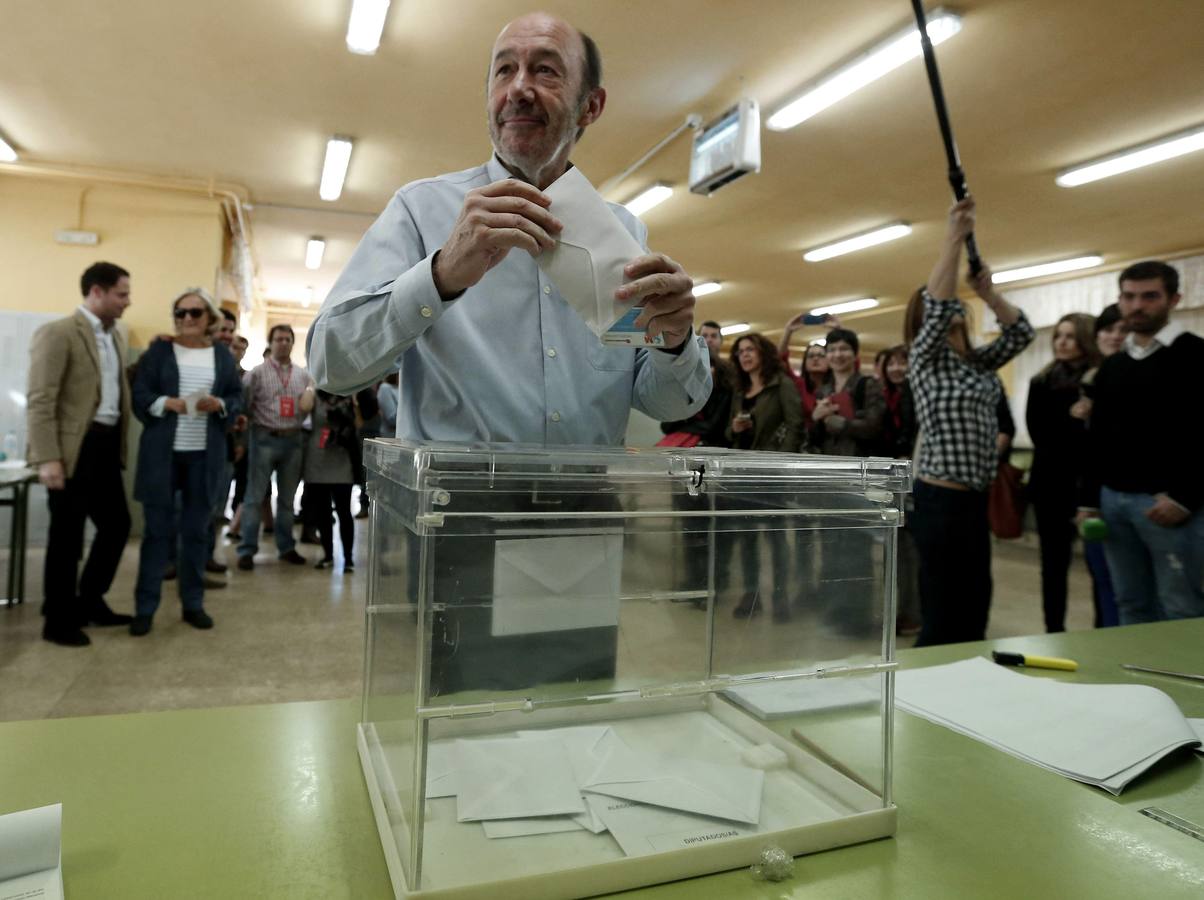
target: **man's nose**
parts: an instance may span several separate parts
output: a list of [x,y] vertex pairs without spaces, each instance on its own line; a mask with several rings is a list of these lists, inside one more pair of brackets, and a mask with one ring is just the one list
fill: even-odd
[[508,95],[511,100],[530,100],[533,95],[533,86],[531,78],[525,69],[520,67],[515,76],[511,81],[509,86]]

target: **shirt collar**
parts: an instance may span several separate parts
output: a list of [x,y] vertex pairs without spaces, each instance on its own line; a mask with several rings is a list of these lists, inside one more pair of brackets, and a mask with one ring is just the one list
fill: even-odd
[[[1162,347],[1168,347],[1180,336],[1187,331],[1180,323],[1171,320],[1153,336],[1153,342]],[[1125,338],[1125,349],[1130,351],[1135,349],[1149,352],[1151,345],[1141,348],[1136,342],[1134,333],[1130,332]]]
[[101,335],[108,334],[110,329],[106,328],[100,319],[85,306],[81,305],[79,309],[87,319],[92,327],[94,332]]
[[[495,151],[490,158],[486,165],[487,172],[491,180],[491,183],[502,180],[516,177],[510,172],[500,160]],[[566,170],[574,168],[574,164],[570,161],[567,165]]]

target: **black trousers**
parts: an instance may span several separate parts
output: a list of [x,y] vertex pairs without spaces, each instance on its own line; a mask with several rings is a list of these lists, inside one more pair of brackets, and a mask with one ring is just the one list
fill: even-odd
[[333,525],[332,506],[338,517],[340,538],[345,562],[353,562],[355,526],[351,511],[352,484],[328,484],[307,482],[303,499],[306,517],[306,524],[320,534],[324,558],[333,559]]
[[1073,498],[1036,496],[1032,499],[1039,538],[1042,600],[1046,631],[1051,633],[1064,631],[1068,591],[1068,574],[1071,563],[1075,528],[1073,522],[1076,506]]
[[919,579],[923,625],[915,646],[984,640],[992,594],[991,555],[986,492],[953,490],[916,480],[914,487],[915,510],[912,525],[919,561]]
[[[104,430],[94,426],[85,436],[75,471],[63,489],[48,491],[50,521],[45,562],[43,610],[48,628],[77,628],[85,623],[92,609],[110,588],[128,538],[131,524],[122,477],[119,427]],[[85,521],[90,518],[97,530],[77,586],[79,562],[83,555]]]

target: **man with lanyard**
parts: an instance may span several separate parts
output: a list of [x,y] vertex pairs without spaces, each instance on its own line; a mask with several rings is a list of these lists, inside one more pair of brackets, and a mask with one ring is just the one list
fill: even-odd
[[301,471],[303,443],[301,423],[313,408],[315,397],[313,381],[308,372],[291,362],[294,334],[290,325],[274,325],[269,332],[269,357],[249,374],[246,383],[246,396],[251,425],[248,454],[248,486],[242,509],[241,541],[238,547],[238,569],[254,569],[253,558],[258,549],[262,501],[270,489],[272,472],[276,473],[277,497],[274,530],[279,559],[297,565],[304,564],[306,559],[296,552],[293,532],[295,495]]

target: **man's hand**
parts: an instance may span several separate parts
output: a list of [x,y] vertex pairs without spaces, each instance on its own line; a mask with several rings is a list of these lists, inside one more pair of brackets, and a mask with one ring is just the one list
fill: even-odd
[[243,432],[247,430],[248,426],[248,417],[244,414],[239,414],[235,419],[232,428],[233,431],[238,432]]
[[49,490],[62,490],[65,486],[65,471],[62,461],[57,460],[41,463],[38,468],[38,481]]
[[1190,517],[1190,513],[1176,503],[1165,493],[1155,495],[1155,504],[1147,510],[1145,514],[1147,518],[1156,524],[1163,527],[1178,527]]
[[625,275],[633,279],[616,290],[615,297],[620,300],[638,300],[643,309],[634,322],[635,327],[644,327],[650,339],[663,334],[666,349],[672,349],[682,345],[693,333],[695,299],[692,292],[693,280],[678,263],[662,254],[652,254],[635,259],[624,268]]
[[519,248],[535,256],[552,247],[563,226],[548,210],[551,200],[535,187],[515,179],[506,179],[468,192],[450,235],[435,260],[433,275],[436,288],[445,300],[473,286],[512,249]]
[[197,400],[196,406],[197,412],[209,413],[221,411],[221,404],[219,400],[211,395],[206,395]]
[[1072,405],[1069,410],[1070,416],[1085,421],[1089,421],[1093,405],[1092,398],[1082,397]]
[[178,397],[171,397],[166,399],[164,410],[173,412],[183,416],[187,411],[187,405],[185,399]]

